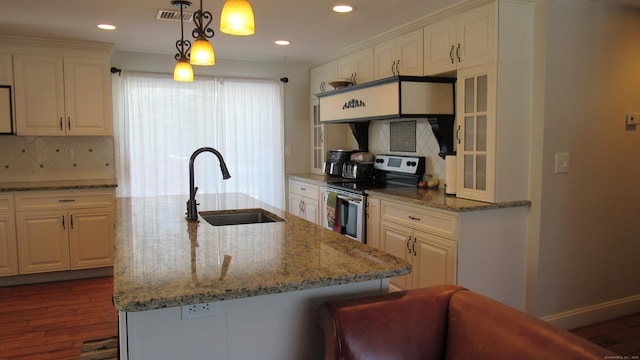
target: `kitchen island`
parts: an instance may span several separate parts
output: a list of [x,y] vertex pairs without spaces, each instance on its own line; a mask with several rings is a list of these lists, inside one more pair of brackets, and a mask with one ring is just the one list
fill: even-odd
[[330,298],[387,292],[388,278],[409,273],[412,267],[405,261],[352,240],[242,194],[202,194],[197,197],[200,211],[261,208],[285,220],[281,222],[224,226],[213,226],[202,220],[197,223],[185,221],[186,196],[122,198],[117,202],[114,304],[120,312],[121,359],[173,359],[178,358],[201,359],[313,359],[322,357],[321,338],[315,322],[315,312],[320,303]]

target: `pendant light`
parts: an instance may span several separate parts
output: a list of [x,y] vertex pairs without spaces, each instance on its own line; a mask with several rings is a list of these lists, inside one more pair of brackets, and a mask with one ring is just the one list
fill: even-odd
[[238,35],[242,36],[253,35],[255,32],[255,26],[253,10],[248,0],[226,0],[221,13],[220,24],[220,28],[221,32],[232,35]]
[[184,82],[192,82],[194,79],[193,69],[189,61],[188,53],[192,43],[188,40],[184,40],[183,9],[190,6],[191,2],[184,0],[172,0],[170,4],[181,7],[180,8],[181,39],[176,42],[176,46],[178,53],[174,56],[177,61],[174,70],[174,80]]
[[215,57],[213,48],[208,39],[214,37],[214,31],[209,26],[212,20],[212,14],[208,11],[203,11],[202,0],[200,0],[200,9],[195,12],[193,17],[196,28],[193,30],[192,35],[195,39],[195,40],[191,49],[190,62],[193,65],[197,65],[208,66],[215,65]]

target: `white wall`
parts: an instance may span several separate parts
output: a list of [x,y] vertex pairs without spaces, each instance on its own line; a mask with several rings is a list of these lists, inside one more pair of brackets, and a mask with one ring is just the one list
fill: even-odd
[[[537,51],[538,70],[544,77],[534,90],[533,168],[542,172],[532,175],[539,188],[533,190],[534,212],[532,226],[539,220],[538,228],[529,229],[534,233],[539,232],[539,242],[530,248],[533,252],[538,246],[537,271],[528,280],[537,282],[535,305],[537,315],[563,317],[578,313],[595,313],[615,304],[640,309],[640,219],[640,187],[638,183],[640,172],[640,129],[627,129],[624,122],[626,112],[640,112],[640,11],[596,1],[572,0],[540,1],[537,23],[542,29],[538,28]],[[559,152],[570,152],[570,170],[568,174],[554,174],[554,155]],[[536,142],[543,147],[536,150]],[[529,254],[532,260],[537,254]]]
[[[293,63],[285,61],[277,62],[258,62],[234,60],[217,58],[215,67],[194,67],[195,78],[199,75],[254,78],[272,78],[279,79],[286,76],[290,81],[285,85],[285,145],[291,145],[291,155],[285,157],[285,173],[308,172],[310,167],[309,163],[310,159],[309,100],[309,64]],[[172,77],[175,60],[173,54],[151,54],[124,52],[115,52],[112,58],[112,65],[126,70],[165,73]]]

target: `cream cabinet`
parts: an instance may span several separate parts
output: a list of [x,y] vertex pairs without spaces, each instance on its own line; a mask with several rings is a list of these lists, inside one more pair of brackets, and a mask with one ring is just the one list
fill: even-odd
[[13,73],[12,58],[11,54],[0,53],[0,85],[13,85]]
[[338,59],[338,77],[341,77],[351,79],[353,84],[362,84],[374,80],[374,75],[373,71],[374,63],[373,47],[371,47],[358,51],[354,53]]
[[333,89],[329,84],[330,81],[338,76],[338,60],[332,61],[315,67],[310,70],[310,94],[312,99],[315,98],[315,94],[322,93]]
[[444,284],[456,283],[456,264],[457,244],[455,240],[454,233],[457,220],[457,216],[444,212],[382,200],[380,207],[381,219],[379,232],[382,249],[391,254],[404,259],[412,264],[412,273],[408,275],[390,279],[390,286],[395,290],[402,290]]
[[321,214],[320,207],[320,195],[319,186],[291,179],[289,181],[289,212],[295,215],[317,224],[321,224],[320,218]]
[[324,170],[324,164],[327,154],[330,149],[342,149],[347,148],[349,132],[350,130],[347,124],[326,124],[320,122],[319,105],[319,100],[316,98],[311,100],[311,106],[310,104],[311,113],[310,117],[311,121],[311,142],[312,146],[311,153],[311,173],[318,174],[323,174]]
[[436,75],[468,67],[495,61],[496,57],[497,35],[496,25],[497,11],[497,3],[491,3],[445,19],[424,27],[424,75]]
[[424,46],[423,33],[423,29],[419,29],[383,42],[374,45],[374,80],[381,79],[399,75],[418,76],[423,76],[423,50]]
[[382,249],[380,239],[380,199],[373,197],[367,197],[366,206],[366,244],[373,247],[377,249]]
[[108,59],[81,57],[66,57],[51,55],[32,55],[14,54],[14,73],[17,134],[28,136],[49,136],[86,135],[107,136],[112,135],[112,120],[110,74],[110,65]]
[[514,1],[499,1],[498,38],[498,55],[495,61],[458,70],[456,98],[457,112],[456,143],[457,159],[457,197],[495,203],[528,199],[529,150],[531,113],[532,65],[532,49],[533,9],[531,4]]
[[[469,211],[450,211],[401,200],[397,196],[389,197],[384,195],[384,190],[380,190],[381,194],[370,194],[366,200],[371,203],[379,203],[380,221],[376,224],[370,221],[367,225],[367,238],[372,234],[379,234],[380,249],[405,260],[412,264],[412,272],[408,275],[390,279],[390,289],[397,290],[425,287],[447,283],[458,284],[519,309],[524,309],[524,288],[526,273],[526,230],[528,208],[524,206],[504,207],[484,207],[478,202],[481,209]],[[443,205],[437,200],[439,206]]]
[[27,274],[53,271],[72,270],[112,266],[114,251],[115,199],[114,190],[110,190],[36,191],[16,195],[16,220],[20,274]]
[[1,195],[0,198],[0,276],[18,275],[18,257],[14,210],[14,204],[13,195]]

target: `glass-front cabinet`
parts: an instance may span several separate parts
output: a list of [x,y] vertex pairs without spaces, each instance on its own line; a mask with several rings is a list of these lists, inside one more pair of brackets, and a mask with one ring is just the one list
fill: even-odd
[[488,64],[458,71],[458,88],[457,115],[457,141],[458,177],[457,182],[458,196],[484,201],[494,202],[494,187],[495,121],[495,94],[495,64]]

